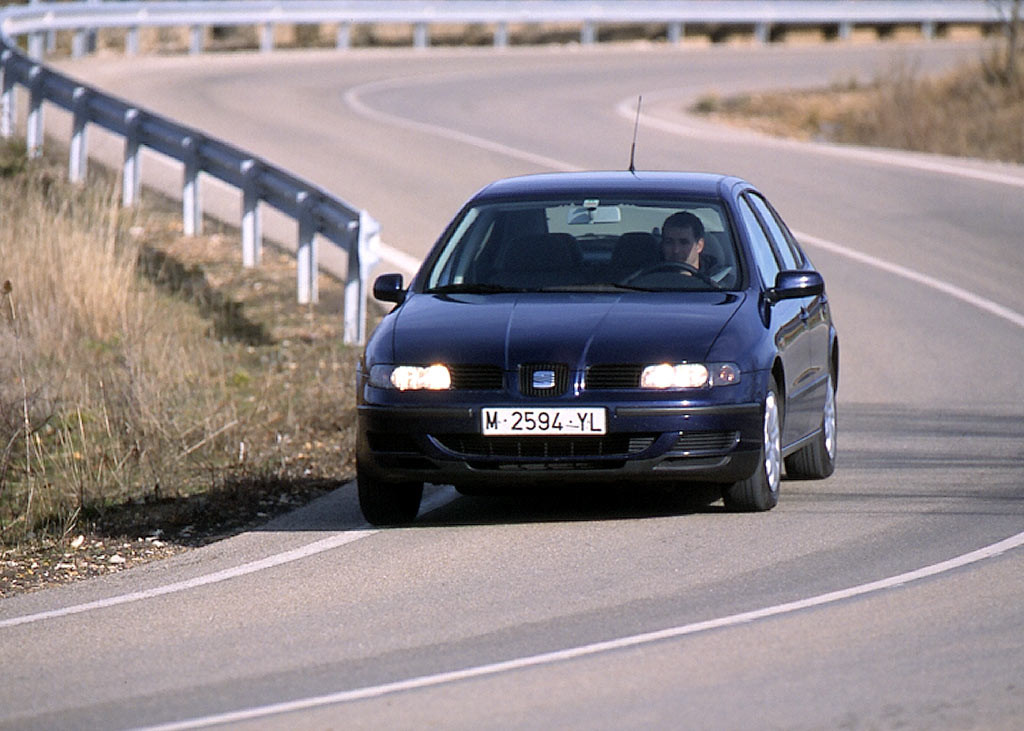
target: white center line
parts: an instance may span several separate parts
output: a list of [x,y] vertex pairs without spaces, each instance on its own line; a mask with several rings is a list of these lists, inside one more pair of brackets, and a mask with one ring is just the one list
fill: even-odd
[[[148,599],[222,582],[295,561],[357,541],[379,533],[381,529],[367,527],[334,535],[298,548],[227,569],[150,589],[114,596],[108,598],[47,611],[0,620],[0,629],[52,619]],[[451,501],[456,494],[449,489],[439,491],[425,498],[421,507],[421,515],[436,509]]]
[[146,727],[140,731],[173,731],[234,723],[287,713],[375,698],[406,691],[421,689],[518,670],[542,666],[718,629],[722,629],[825,605],[896,587],[951,571],[1001,554],[1024,545],[1024,532],[972,552],[945,561],[876,581],[799,600],[723,617],[571,648],[398,681],[235,711]]

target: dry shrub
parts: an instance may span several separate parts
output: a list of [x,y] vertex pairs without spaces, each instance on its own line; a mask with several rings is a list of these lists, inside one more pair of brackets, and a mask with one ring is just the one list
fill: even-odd
[[980,65],[961,69],[939,78],[926,77],[917,67],[903,64],[866,90],[867,102],[856,110],[848,110],[835,120],[834,137],[837,141],[900,148],[926,152],[1018,162],[1024,162],[1024,93],[1018,88],[998,82],[986,75]]
[[0,281],[4,281],[0,338],[0,521],[1,538],[32,533],[38,522],[67,521],[86,505],[123,499],[144,473],[157,474],[170,451],[165,448],[196,428],[177,423],[174,405],[211,364],[199,343],[204,327],[193,327],[190,343],[187,312],[172,313],[136,277],[138,246],[128,234],[111,185],[74,189],[43,166],[31,166],[27,172],[3,183],[1,208],[4,220],[0,230]]
[[1024,88],[991,73],[992,62],[969,65],[939,77],[928,76],[913,64],[901,63],[870,84],[844,83],[822,91],[772,93],[747,95],[723,99],[712,94],[701,97],[691,111],[753,127],[770,134],[1005,161],[1024,163]]
[[340,345],[340,283],[323,283],[318,308],[297,306],[294,300],[294,263],[290,256],[267,251],[260,270],[244,270],[239,266],[237,237],[218,234],[192,239],[180,234],[180,215],[148,207],[128,212],[120,211],[113,182],[94,181],[84,188],[63,182],[59,169],[32,162],[24,170],[0,181],[0,544],[68,533],[82,518],[99,519],[111,508],[229,490],[233,494],[290,484],[300,494],[309,482],[339,480],[352,472],[354,364],[359,351]]

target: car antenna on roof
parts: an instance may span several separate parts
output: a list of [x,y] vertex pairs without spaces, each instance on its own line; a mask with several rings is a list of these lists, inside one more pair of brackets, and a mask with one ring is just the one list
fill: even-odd
[[634,132],[630,154],[629,171],[630,172],[635,174],[635,155],[637,138],[640,113],[642,102],[642,95],[638,95],[638,101],[634,128]]

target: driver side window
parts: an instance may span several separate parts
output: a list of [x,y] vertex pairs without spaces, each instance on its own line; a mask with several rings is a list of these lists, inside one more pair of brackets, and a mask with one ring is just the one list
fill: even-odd
[[774,286],[780,267],[773,249],[766,233],[762,227],[747,198],[743,196],[740,200],[739,210],[741,219],[751,241],[751,247],[761,279],[762,283],[766,289]]

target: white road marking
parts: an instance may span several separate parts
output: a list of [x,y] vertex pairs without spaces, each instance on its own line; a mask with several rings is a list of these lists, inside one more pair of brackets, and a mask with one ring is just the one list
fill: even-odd
[[808,234],[794,231],[794,235],[803,242],[837,255],[887,272],[936,290],[1020,327],[1024,329],[1024,315],[948,282],[930,276],[891,262],[845,247],[833,242]]
[[[522,160],[540,167],[558,170],[579,171],[583,169],[569,163],[545,156],[511,147],[500,143],[443,126],[412,120],[375,109],[363,103],[360,97],[363,92],[394,88],[410,84],[422,84],[426,77],[406,77],[372,82],[349,89],[343,96],[345,103],[356,112],[369,119],[398,127],[452,140],[479,149]],[[460,74],[435,75],[433,79],[459,77],[475,75],[474,74]]]
[[[1019,171],[1019,166],[1006,165],[1006,172],[975,168],[957,163],[954,159],[936,155],[929,156],[924,153],[909,153],[893,149],[878,149],[848,145],[792,140],[775,137],[752,130],[725,126],[715,127],[697,120],[669,120],[641,112],[640,125],[678,136],[736,142],[738,137],[743,137],[762,146],[781,147],[835,157],[869,162],[885,166],[911,169],[944,175],[961,177],[985,182],[1024,188],[1024,172]],[[636,97],[621,100],[616,107],[616,114],[633,124],[636,114]],[[682,94],[677,90],[664,90],[643,95],[647,98],[671,98]]]
[[[354,542],[381,532],[365,524],[365,528],[339,533],[301,547],[227,569],[150,589],[43,612],[0,620],[0,629],[52,619],[162,596],[225,581],[295,561]],[[421,506],[421,515],[441,507],[455,498],[455,492],[449,489],[440,491],[426,497]]]
[[400,269],[403,274],[410,278],[415,274],[420,265],[420,260],[392,246],[382,243],[379,246],[379,252],[381,260],[396,268]]
[[838,602],[897,587],[954,570],[1001,554],[1024,545],[1024,532],[972,552],[945,561],[876,581],[795,601],[733,615],[576,647],[409,679],[246,709],[146,727],[142,731],[172,731],[235,723],[286,713],[375,698],[402,692],[432,687],[519,670],[547,665],[718,629],[722,629]]

